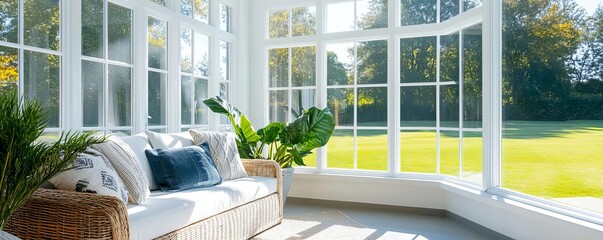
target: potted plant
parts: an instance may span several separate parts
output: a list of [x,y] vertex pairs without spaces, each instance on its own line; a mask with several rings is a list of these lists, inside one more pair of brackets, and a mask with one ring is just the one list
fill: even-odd
[[52,143],[48,142],[37,141],[45,129],[49,114],[36,100],[26,101],[20,100],[16,90],[0,87],[0,225],[0,239],[10,238],[2,230],[12,214],[19,209],[40,185],[70,166],[77,157],[81,153],[90,145],[105,141],[101,138],[94,138],[88,133],[71,133],[61,134],[57,141]]
[[213,112],[226,115],[229,119],[237,136],[237,145],[239,153],[242,158],[257,159],[270,159],[275,161],[280,165],[283,170],[283,197],[286,198],[290,187],[292,175],[294,171],[293,165],[305,166],[303,158],[311,154],[314,149],[326,145],[332,135],[335,125],[334,119],[328,108],[320,109],[315,107],[305,110],[301,109],[295,114],[297,118],[293,121],[289,123],[281,122],[274,122],[270,123],[265,127],[255,131],[249,119],[236,108],[231,105],[225,100],[218,96],[203,101]]

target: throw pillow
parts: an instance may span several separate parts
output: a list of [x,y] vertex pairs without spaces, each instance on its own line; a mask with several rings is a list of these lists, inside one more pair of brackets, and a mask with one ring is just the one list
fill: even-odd
[[186,132],[174,133],[170,134],[158,133],[150,131],[145,131],[146,136],[147,135],[149,142],[154,149],[182,148],[183,147],[192,146],[193,144],[192,137]]
[[152,149],[152,148],[145,133],[140,133],[135,135],[121,138],[125,143],[129,145],[129,146],[136,155],[147,177],[149,184],[149,190],[153,191],[155,190],[159,190],[159,186],[155,180],[147,158],[145,152],[146,149]]
[[150,196],[149,181],[138,158],[131,148],[119,137],[112,135],[108,137],[106,142],[92,145],[91,147],[99,152],[107,158],[116,171],[128,190],[130,202],[137,204],[143,203]]
[[192,129],[188,131],[192,137],[195,144],[206,142],[208,143],[212,157],[215,161],[219,172],[224,180],[229,180],[243,177],[247,177],[246,171],[242,164],[236,143],[236,137],[234,133],[226,133],[207,131],[200,131]]
[[111,164],[102,154],[90,148],[88,148],[84,153],[80,154],[72,164],[72,168],[61,173],[49,180],[57,189],[80,192],[93,193],[117,197],[127,205],[128,199],[128,191]]
[[145,150],[148,159],[156,180],[159,185],[161,191],[178,191],[193,188],[210,187],[221,183],[222,179],[219,173],[211,156],[204,147],[195,145],[182,148],[160,149],[155,149]]

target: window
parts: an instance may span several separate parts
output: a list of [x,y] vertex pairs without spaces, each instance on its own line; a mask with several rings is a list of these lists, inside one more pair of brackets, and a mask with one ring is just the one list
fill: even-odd
[[[218,96],[229,101],[231,100],[231,95],[232,73],[231,69],[232,57],[232,45],[230,42],[220,40],[220,68],[219,91]],[[225,116],[220,116],[221,131],[227,131],[231,129],[230,120]]]
[[62,109],[61,99],[63,95],[62,64],[64,58],[61,43],[61,24],[62,14],[60,10],[61,3],[57,1],[45,0],[10,0],[0,3],[0,52],[0,89],[5,88],[18,89],[20,95],[27,99],[37,98],[42,105],[50,113],[47,132],[60,131],[63,126],[61,119]]
[[232,33],[232,17],[233,19],[232,7],[229,6],[223,3],[220,3],[220,30]]
[[181,120],[182,128],[188,128],[200,126],[208,127],[209,121],[209,110],[201,101],[209,97],[210,72],[209,63],[209,37],[189,29],[182,29],[181,34],[181,62],[180,67],[181,71],[180,75],[181,81]]
[[269,13],[269,38],[278,38],[294,36],[303,36],[314,35],[316,32],[316,6],[309,6],[307,7],[298,7],[287,9],[271,10]]
[[166,131],[167,125],[167,73],[168,75],[167,62],[167,22],[158,18],[148,17],[148,31],[147,35],[148,49],[148,61],[147,94],[148,128],[153,130],[162,131]]
[[185,16],[191,17],[194,19],[204,23],[209,24],[210,8],[210,0],[180,0],[180,13]]
[[381,28],[385,28],[388,26],[387,1],[385,0],[372,1],[368,0],[358,0],[354,1],[335,2],[327,4],[326,32],[336,32],[360,30]]

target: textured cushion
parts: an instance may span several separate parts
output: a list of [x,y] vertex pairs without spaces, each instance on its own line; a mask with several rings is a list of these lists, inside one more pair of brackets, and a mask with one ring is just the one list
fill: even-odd
[[106,142],[92,145],[91,147],[99,152],[107,158],[116,171],[128,190],[129,201],[138,204],[144,202],[149,195],[150,195],[148,179],[137,157],[131,148],[121,138],[112,135],[108,137]]
[[242,164],[239,154],[234,133],[224,133],[208,131],[200,131],[192,129],[188,131],[193,138],[193,142],[197,144],[205,142],[209,142],[210,151],[212,156],[215,161],[221,176],[225,180],[229,180],[248,176]]
[[147,135],[149,142],[154,149],[159,149],[178,148],[185,147],[193,145],[192,137],[186,132],[174,133],[170,134],[158,133],[150,131],[145,131],[146,136]]
[[209,153],[207,145],[203,146],[197,146],[195,145],[182,148],[158,149],[145,150],[148,159],[152,169],[154,176],[160,187],[161,191],[178,191],[193,188],[209,187],[221,183],[222,179],[217,170],[214,162]]
[[111,164],[102,154],[88,147],[85,153],[80,154],[74,162],[71,169],[61,173],[49,180],[58,189],[72,191],[92,193],[117,197],[127,205],[128,199],[127,189],[121,180]]
[[159,190],[159,186],[155,180],[147,158],[145,152],[146,149],[152,149],[152,148],[145,133],[140,133],[135,135],[121,138],[125,143],[129,145],[129,146],[136,155],[147,177],[149,184],[148,188],[152,191],[155,190]]

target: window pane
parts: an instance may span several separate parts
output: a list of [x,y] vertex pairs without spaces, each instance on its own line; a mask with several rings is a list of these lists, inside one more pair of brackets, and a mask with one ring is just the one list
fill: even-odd
[[388,25],[388,10],[387,1],[360,0],[357,0],[356,12],[357,29],[360,30],[367,29],[386,28]]
[[181,70],[179,71],[190,73],[192,73],[192,30],[183,29],[181,32],[181,65]]
[[193,100],[192,99],[192,78],[188,76],[181,76],[181,90],[180,94],[181,98],[181,123],[186,125],[190,125],[192,122],[192,116],[191,114],[193,110],[192,105]]
[[104,4],[102,0],[82,0],[82,15],[81,19],[82,23],[82,55],[99,58],[104,58],[103,29],[103,24]]
[[459,150],[460,144],[460,136],[458,131],[441,131],[440,134],[440,141],[439,145],[440,149],[440,174],[448,175],[456,177],[460,177],[460,148]]
[[289,104],[287,98],[288,100],[288,91],[284,90],[280,90],[278,91],[270,91],[269,106],[269,114],[270,114],[269,118],[270,122],[278,122],[276,121],[284,122],[288,121],[287,117],[288,113],[287,109]]
[[132,33],[132,10],[120,6],[115,4],[109,3],[108,6],[108,43],[109,41],[108,50],[109,59],[126,63],[132,63],[131,59],[132,59],[131,53],[132,53],[131,43]]
[[358,126],[387,126],[387,87],[381,87],[379,88],[358,88],[357,111],[358,111],[357,118]]
[[349,2],[344,2],[327,4],[327,11],[326,22],[327,20],[326,33],[334,32],[351,31],[355,29],[355,18],[354,11],[355,4],[353,0]]
[[209,0],[194,0],[194,19],[198,20],[204,23],[209,23]]
[[226,5],[222,3],[220,3],[220,30],[228,32],[232,32],[232,7]]
[[95,127],[104,126],[103,118],[104,104],[104,64],[93,62],[82,60],[82,78],[83,118],[83,127]]
[[401,117],[401,127],[436,127],[436,86],[419,86],[417,87],[401,87],[401,102],[400,107]]
[[353,61],[354,63],[354,43],[348,43],[346,44],[331,44],[326,46],[327,52],[327,85],[346,85],[353,84],[354,69]]
[[314,35],[316,32],[316,9],[315,5],[310,7],[305,7],[293,8],[291,9],[292,25],[291,29],[292,33],[292,36],[303,36]]
[[59,0],[24,0],[23,4],[24,8],[24,44],[41,48],[56,50],[60,50],[60,21]]
[[308,47],[295,47],[291,48],[291,58],[292,86],[316,86],[316,46],[310,46]]
[[327,145],[327,168],[333,168],[354,169],[354,154],[355,150],[354,143],[354,130],[342,129],[335,129]]
[[[231,101],[231,99],[230,84],[227,82],[221,82],[219,88],[219,96],[222,98],[228,100],[226,101]],[[220,115],[220,124],[229,124],[230,122],[229,118],[228,117],[224,115]]]
[[462,154],[462,178],[471,182],[476,183],[482,185],[482,142],[482,132],[463,132],[463,136],[462,141],[463,141]]
[[0,4],[0,15],[3,19],[0,23],[0,41],[5,41],[14,43],[18,43],[19,33],[19,0],[3,0]]
[[292,97],[291,101],[292,109],[291,108],[293,118],[297,118],[303,114],[303,110],[306,110],[312,107],[316,106],[316,89],[305,89],[303,90],[292,90]]
[[231,75],[230,77],[231,71],[231,43],[224,41],[220,41],[220,79],[223,80],[231,80]]
[[481,24],[474,26],[463,30],[463,114],[464,128],[482,128],[482,41]]
[[336,127],[337,126],[354,126],[354,101],[355,103],[354,94],[354,90],[351,88],[338,88],[336,89],[328,89],[327,92],[328,106],[330,110],[334,117]]
[[281,48],[277,49],[269,49],[269,77],[270,79],[269,83],[269,87],[287,87],[288,85],[289,68],[288,61],[288,56],[289,48]]
[[459,88],[458,83],[454,85],[444,85],[440,86],[440,127],[452,127],[459,128]]
[[148,22],[148,66],[152,68],[163,69],[163,70],[167,69],[167,22],[156,18],[149,17]]
[[131,88],[131,81],[132,83],[131,73],[132,69],[127,67],[113,66],[109,65],[108,76],[108,86],[109,92],[107,112],[108,112],[107,119],[107,126],[111,127],[114,126],[131,126],[131,109],[132,105]]
[[7,90],[10,88],[17,88],[19,83],[18,81],[19,77],[19,70],[18,66],[19,62],[18,57],[18,49],[8,47],[0,46],[0,90]]
[[148,114],[150,118],[148,121],[148,126],[166,125],[166,109],[167,87],[166,74],[149,71],[148,74]]
[[463,11],[465,11],[469,10],[478,6],[481,6],[481,0],[462,0],[463,4]]
[[450,35],[444,35],[440,37],[440,82],[453,82],[457,84],[459,83],[459,36],[458,32]]
[[209,76],[209,37],[195,32],[194,37],[194,76]]
[[357,136],[357,168],[365,170],[375,170],[386,171],[388,168],[388,150],[387,131],[381,130],[365,130],[359,129]]
[[150,1],[158,4],[162,6],[166,6],[166,0],[150,0]]
[[46,125],[49,127],[60,127],[60,98],[61,94],[60,89],[60,71],[61,58],[57,55],[47,54],[24,50],[23,54],[24,64],[24,73],[23,77],[24,83],[24,99],[32,99],[36,97],[43,107],[49,111],[49,120]]
[[289,35],[289,12],[286,8],[285,10],[276,10],[270,11],[269,22],[269,38],[273,38],[288,37]]
[[430,173],[435,174],[436,172],[436,133],[433,131],[402,131],[400,134],[400,147],[401,169],[402,172]]
[[388,72],[387,65],[388,53],[387,40],[380,40],[376,41],[357,42],[357,72],[358,84],[372,84],[387,83],[387,76]]
[[460,6],[460,1],[458,0],[440,0],[440,21],[442,22],[447,20],[459,14]]
[[202,101],[209,97],[209,84],[207,79],[195,78],[195,114],[194,116],[195,120],[195,124],[208,124],[208,109]]
[[402,83],[415,82],[436,82],[436,68],[437,64],[436,57],[437,45],[436,47],[437,38],[435,36],[431,37],[405,38],[400,39],[400,74]]
[[401,26],[409,25],[413,25],[431,23],[435,23],[437,14],[437,0],[424,0],[420,1],[410,0],[400,0],[401,12]]
[[181,0],[180,9],[181,14],[185,16],[192,17],[193,15],[193,0]]

